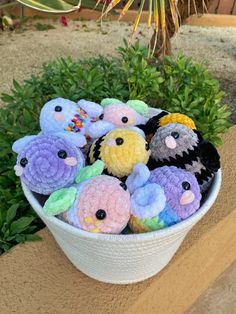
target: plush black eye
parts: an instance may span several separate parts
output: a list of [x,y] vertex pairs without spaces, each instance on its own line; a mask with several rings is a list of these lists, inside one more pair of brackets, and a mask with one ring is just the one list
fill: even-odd
[[120,182],[120,186],[126,191],[127,189],[127,185],[126,184],[122,182],[121,184]]
[[99,209],[96,213],[96,217],[98,220],[102,220],[106,218],[106,213],[103,209]]
[[177,132],[171,132],[171,136],[176,139],[179,138],[179,133]]
[[27,165],[28,161],[26,158],[22,158],[20,161],[20,165],[23,167],[25,167]]
[[190,190],[191,186],[189,182],[185,181],[182,183],[182,186],[185,191],[186,190]]
[[124,141],[123,139],[119,137],[119,138],[116,139],[116,144],[118,145],[122,145]]
[[64,159],[68,156],[67,155],[66,151],[62,150],[61,149],[58,153],[58,157],[62,159]]
[[103,120],[104,116],[104,114],[101,114],[99,117],[100,120]]
[[123,123],[127,123],[128,122],[128,118],[125,116],[126,117],[122,117],[122,119],[121,119]]
[[56,112],[61,112],[62,111],[62,107],[60,106],[56,106],[55,109]]
[[145,148],[148,152],[149,148],[149,144],[147,142],[145,145]]

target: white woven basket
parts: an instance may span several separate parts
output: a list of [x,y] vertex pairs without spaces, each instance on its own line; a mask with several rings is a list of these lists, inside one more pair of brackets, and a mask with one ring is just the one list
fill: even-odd
[[[73,265],[88,276],[103,282],[118,284],[127,284],[142,281],[156,274],[166,266],[172,258],[187,234],[198,221],[204,216],[214,203],[220,189],[221,183],[221,170],[218,170],[215,177],[206,199],[203,204],[197,212],[189,218],[184,221],[170,227],[158,231],[141,234],[121,235],[110,235],[90,233],[76,228],[62,221],[55,217],[49,217],[44,215],[42,207],[29,189],[22,183],[24,194],[31,205],[36,212],[48,227],[58,244]],[[163,110],[151,108],[146,116],[149,118],[154,115],[158,114]]]
[[94,234],[76,228],[62,221],[55,217],[48,217],[44,215],[42,207],[28,188],[22,183],[23,190],[26,197],[33,208],[47,226],[53,235],[55,239],[65,254],[74,265],[78,269],[89,276],[100,281],[117,284],[124,284],[133,283],[144,280],[156,274],[167,265],[181,244],[187,234],[196,223],[204,216],[214,203],[220,189],[221,181],[221,171],[219,170],[216,175],[207,197],[200,209],[192,216],[184,221],[163,230],[141,234],[121,235],[116,235]]

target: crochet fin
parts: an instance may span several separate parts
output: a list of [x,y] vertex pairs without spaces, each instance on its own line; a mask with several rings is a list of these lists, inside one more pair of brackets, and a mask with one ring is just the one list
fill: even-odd
[[66,211],[72,206],[74,202],[76,197],[77,190],[74,186],[69,188],[64,188],[57,191],[53,192],[45,203],[43,207],[43,209],[44,213],[48,216],[52,216],[57,215]]
[[88,179],[96,176],[101,175],[104,169],[104,162],[100,160],[97,160],[95,163],[90,166],[87,166],[81,169],[77,175],[76,178],[76,183],[80,183]]
[[148,114],[147,113],[149,108],[147,104],[144,102],[140,100],[130,100],[125,104],[127,105],[138,113],[142,115]]

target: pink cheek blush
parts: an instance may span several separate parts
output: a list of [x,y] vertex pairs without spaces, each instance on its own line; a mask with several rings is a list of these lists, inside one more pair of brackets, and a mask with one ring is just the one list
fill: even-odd
[[165,139],[165,143],[167,147],[171,149],[175,149],[177,145],[176,141],[175,140],[172,136],[167,136]]
[[109,140],[105,143],[109,146],[112,147],[116,146],[116,144],[115,140],[110,138],[111,139],[107,139]]
[[15,165],[14,168],[16,177],[17,176],[21,176],[22,175],[24,170],[23,167],[19,166],[20,165]]
[[64,115],[60,113],[56,112],[55,114],[54,112],[54,119],[59,122],[63,121],[64,119]]
[[77,165],[77,161],[75,157],[66,157],[64,161],[66,165],[71,166],[76,166]]
[[186,205],[192,203],[194,201],[195,197],[193,192],[191,191],[185,191],[182,196],[180,200],[180,204],[182,205]]

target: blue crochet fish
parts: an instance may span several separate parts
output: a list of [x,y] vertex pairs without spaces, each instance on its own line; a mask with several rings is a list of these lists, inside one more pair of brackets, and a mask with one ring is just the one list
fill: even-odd
[[74,141],[75,145],[79,147],[83,147],[87,142],[86,137],[88,128],[90,127],[92,123],[96,121],[101,114],[103,109],[99,104],[92,102],[84,100],[83,99],[76,103],[67,99],[61,98],[57,98],[47,102],[43,107],[40,114],[40,127],[44,134],[52,134],[59,133],[59,135],[63,137]]

